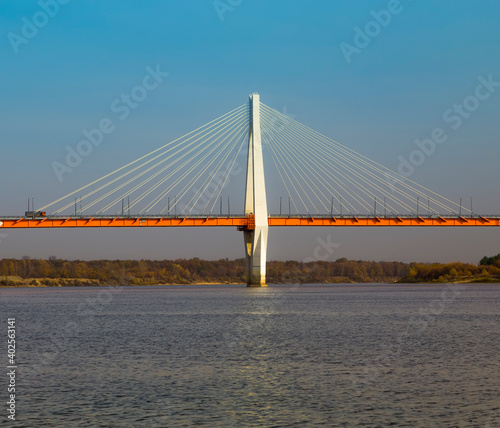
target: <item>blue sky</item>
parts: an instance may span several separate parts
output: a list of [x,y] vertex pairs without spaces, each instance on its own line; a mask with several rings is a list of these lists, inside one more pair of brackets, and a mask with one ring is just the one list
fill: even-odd
[[[495,1],[326,1],[261,1],[257,0],[112,2],[70,1],[63,5],[49,1],[1,1],[0,26],[1,81],[0,86],[0,215],[19,215],[25,210],[27,197],[34,196],[39,207],[246,102],[249,92],[258,91],[264,103],[395,170],[417,148],[414,141],[428,137],[436,126],[445,129],[449,138],[413,172],[410,178],[453,199],[474,197],[475,210],[487,214],[500,213],[498,182],[500,88],[494,90],[454,131],[443,118],[444,112],[474,95],[480,76],[500,82],[500,33],[498,23],[500,4]],[[157,231],[11,231],[0,239],[0,257],[47,257],[51,255],[70,258],[231,258],[243,256],[242,236],[233,230],[167,230]],[[268,259],[303,259],[312,255],[320,240],[327,237],[339,244],[331,258],[418,261],[478,261],[483,255],[500,253],[498,230],[271,229]],[[50,165],[55,161],[63,162],[66,146],[78,143],[82,130],[95,128],[101,119],[110,115],[110,103],[142,81],[147,66],[160,68],[169,74],[127,118],[70,174],[60,183]],[[356,26],[366,33],[375,15],[393,8],[400,10],[364,46],[347,61],[340,44],[355,46]],[[43,17],[43,3],[53,8],[34,36],[17,45],[14,34],[23,38],[23,24]]]

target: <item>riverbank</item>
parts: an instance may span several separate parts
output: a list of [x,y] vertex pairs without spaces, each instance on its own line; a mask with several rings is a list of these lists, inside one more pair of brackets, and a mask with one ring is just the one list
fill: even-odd
[[[21,259],[0,259],[0,286],[9,287],[121,286],[130,285],[226,285],[246,283],[246,263],[244,259],[229,260],[225,259],[209,261],[197,259],[161,260],[111,260],[73,261],[51,258],[47,260],[25,258]],[[500,260],[494,260],[492,264],[477,265],[457,262],[444,264],[440,263],[417,263],[358,261],[342,258],[335,261],[315,261],[306,263],[297,261],[268,261],[267,266],[267,283],[272,284],[331,284],[364,283],[494,283],[500,282]]]
[[416,278],[412,278],[410,279],[406,277],[401,279],[396,282],[399,284],[416,284],[420,283],[427,284],[440,284],[444,283],[463,284],[472,284],[476,283],[480,284],[491,283],[500,283],[500,277],[493,277],[475,276],[473,277],[444,277],[439,279],[431,280],[424,280]]
[[18,276],[4,276],[0,278],[0,287],[64,287],[73,286],[71,287],[80,286],[102,286],[99,281],[87,278],[22,278]]
[[[65,278],[36,278],[38,279],[23,278],[16,276],[5,276],[0,278],[0,288],[23,287],[64,287],[95,286],[120,286],[115,283],[101,283],[97,280],[86,278],[71,279]],[[194,282],[189,284],[156,284],[119,284],[122,286],[143,286],[166,285],[240,285],[244,283],[240,282]]]
[[[136,287],[147,286],[161,286],[170,285],[174,286],[195,285],[217,286],[220,285],[243,285],[246,283],[240,282],[206,282],[180,283],[158,284],[160,283],[150,284],[129,284],[101,283],[98,281],[86,278],[73,279],[61,278],[49,278],[25,279],[14,276],[8,276],[6,277],[0,277],[0,288],[33,287],[33,288],[56,287],[83,287],[132,286]],[[439,280],[426,281],[403,278],[392,281],[370,281],[370,283],[377,284],[384,284],[391,283],[396,285],[401,284],[411,284],[415,283],[426,284],[441,284],[445,283],[464,284],[469,284],[500,283],[500,278],[474,277],[470,278],[447,278]],[[324,282],[318,284],[328,285],[351,284],[367,283],[340,279],[333,282]]]

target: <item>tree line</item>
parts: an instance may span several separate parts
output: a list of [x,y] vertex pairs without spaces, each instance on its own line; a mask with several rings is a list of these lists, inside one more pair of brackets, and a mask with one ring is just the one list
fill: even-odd
[[399,282],[446,282],[460,280],[467,282],[500,282],[500,256],[491,263],[486,263],[483,258],[479,265],[457,262],[445,264],[435,263],[430,264],[418,263],[411,263],[407,276],[402,278]]
[[[61,280],[63,284],[78,285],[145,285],[158,284],[245,283],[245,259],[207,261],[198,258],[173,260],[113,260],[71,261],[51,257],[47,260],[24,257],[20,259],[0,259],[0,285],[14,285],[12,278],[20,278],[24,280],[32,280],[31,284],[58,285],[57,280]],[[479,277],[491,280],[500,278],[500,255],[482,260],[480,265],[455,262],[446,264],[436,263],[418,263],[355,261],[342,258],[335,261],[320,261],[307,263],[296,261],[268,261],[267,266],[267,279],[269,283],[323,283],[376,282],[445,282],[461,278],[465,279]]]

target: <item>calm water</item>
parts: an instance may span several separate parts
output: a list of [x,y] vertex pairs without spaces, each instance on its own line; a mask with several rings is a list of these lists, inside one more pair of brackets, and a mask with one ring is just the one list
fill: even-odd
[[[0,306],[3,324],[2,343],[6,343],[6,317],[16,317],[18,335],[17,427],[155,427],[208,426],[213,427],[262,426],[266,427],[315,426],[500,427],[500,285],[351,285],[347,286],[278,286],[255,290],[237,286],[215,286],[34,289],[0,289]],[[1,424],[9,425],[3,405]],[[6,396],[6,387],[2,387],[1,402]],[[4,351],[1,365],[7,365]]]

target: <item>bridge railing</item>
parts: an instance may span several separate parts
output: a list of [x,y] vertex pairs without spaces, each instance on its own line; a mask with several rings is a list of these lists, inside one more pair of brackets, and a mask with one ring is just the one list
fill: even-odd
[[[400,214],[387,213],[387,214],[378,213],[358,214],[320,214],[305,213],[301,214],[269,214],[268,218],[297,218],[306,219],[315,218],[319,219],[323,218],[352,219],[382,218],[393,219],[406,219],[417,218],[438,219],[442,218],[446,219],[463,218],[485,218],[500,219],[500,215],[496,214],[458,214],[432,214],[422,213],[418,214],[414,213]],[[42,218],[57,220],[76,219],[127,219],[134,218],[148,219],[191,218],[195,219],[216,218],[247,218],[248,216],[244,214],[167,214],[163,215],[157,214],[131,214],[103,215],[84,214],[80,215],[47,215]],[[32,219],[32,216],[0,216],[0,220]],[[39,219],[43,217],[35,217],[35,219]]]

